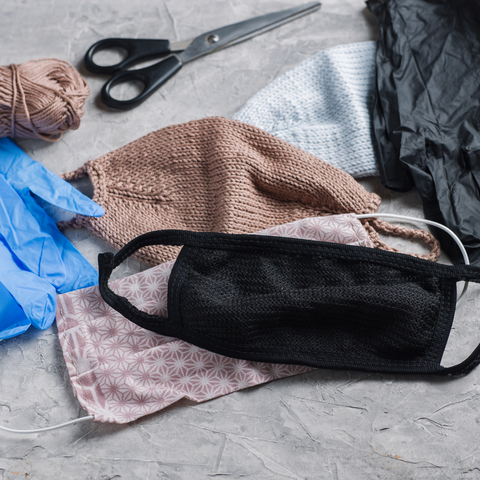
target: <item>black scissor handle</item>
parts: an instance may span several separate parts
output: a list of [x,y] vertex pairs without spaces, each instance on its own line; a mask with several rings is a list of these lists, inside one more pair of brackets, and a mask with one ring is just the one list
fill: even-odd
[[[99,41],[92,45],[85,54],[84,61],[86,69],[93,73],[104,74],[115,74],[116,72],[141,61],[150,59],[161,55],[165,55],[171,53],[169,40],[117,38],[108,38]],[[113,65],[103,66],[96,64],[93,60],[94,54],[102,50],[115,48],[124,48],[127,52],[127,57],[119,63]]]
[[[182,67],[182,61],[176,55],[172,55],[148,67],[136,70],[126,70],[117,72],[103,87],[101,93],[102,100],[106,105],[116,109],[127,110],[131,109],[141,104]],[[130,81],[138,81],[143,83],[144,87],[143,91],[133,99],[125,100],[117,100],[110,95],[110,90],[114,85]]]

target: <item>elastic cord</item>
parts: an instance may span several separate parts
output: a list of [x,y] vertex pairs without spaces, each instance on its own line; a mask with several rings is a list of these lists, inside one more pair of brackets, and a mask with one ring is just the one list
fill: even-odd
[[21,430],[13,429],[2,426],[0,426],[0,430],[6,431],[11,433],[26,434],[32,434],[44,432],[53,430],[65,427],[69,425],[75,424],[80,422],[89,421],[93,421],[95,417],[91,416],[82,417],[64,423],[52,426],[38,429],[26,430]]
[[[354,214],[357,219],[368,218],[381,217],[390,218],[408,221],[413,222],[418,222],[434,226],[448,233],[453,239],[459,247],[463,257],[465,265],[470,265],[468,255],[464,246],[460,240],[452,230],[445,226],[441,224],[434,221],[412,217],[394,214]],[[469,286],[469,282],[465,281],[464,287],[462,292],[458,298],[457,304],[465,294]]]

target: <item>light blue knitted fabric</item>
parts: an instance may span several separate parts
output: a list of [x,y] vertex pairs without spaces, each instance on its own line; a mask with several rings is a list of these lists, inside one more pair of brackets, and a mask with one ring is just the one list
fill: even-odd
[[333,47],[319,53],[282,75],[257,93],[232,118],[258,127],[311,153],[355,177],[378,175],[378,168],[372,144],[370,106],[373,100],[375,76],[375,42],[371,41]]

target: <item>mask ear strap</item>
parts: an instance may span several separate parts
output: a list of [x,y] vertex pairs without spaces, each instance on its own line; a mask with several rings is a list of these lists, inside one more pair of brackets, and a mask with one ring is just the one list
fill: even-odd
[[[458,246],[461,252],[465,265],[470,265],[468,255],[465,248],[463,244],[455,233],[447,227],[437,222],[425,219],[423,219],[394,214],[354,214],[357,219],[367,218],[382,217],[395,219],[407,221],[412,222],[418,222],[434,226],[448,233],[453,239]],[[457,303],[465,294],[469,286],[469,282],[465,281],[464,287],[460,295],[457,300]]]
[[462,362],[456,365],[446,368],[441,371],[442,374],[453,375],[457,376],[461,375],[465,375],[475,368],[480,364],[480,343],[468,358]]
[[36,429],[26,430],[11,429],[6,427],[0,426],[0,430],[6,431],[11,433],[26,434],[32,434],[44,432],[53,430],[76,424],[81,422],[88,421],[93,421],[95,417],[91,416],[85,416],[60,424],[48,427]]
[[115,255],[109,252],[98,254],[99,280],[99,290],[101,295],[105,302],[125,317],[141,327],[167,335],[171,333],[174,337],[174,332],[169,332],[168,318],[161,316],[149,314],[138,309],[126,298],[118,295],[110,289],[108,282],[113,270],[134,253],[142,248],[154,245],[161,245],[182,246],[189,242],[192,236],[198,235],[198,232],[190,232],[178,230],[163,230],[149,232],[139,236],[130,241],[119,251]]

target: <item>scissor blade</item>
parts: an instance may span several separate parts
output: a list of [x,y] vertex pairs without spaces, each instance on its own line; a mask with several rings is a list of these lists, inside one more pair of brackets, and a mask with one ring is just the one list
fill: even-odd
[[312,2],[297,7],[256,17],[204,33],[195,38],[187,49],[183,52],[177,55],[185,63],[199,57],[241,42],[303,16],[313,12],[319,9],[322,3],[317,2]]

